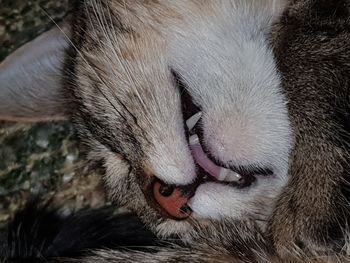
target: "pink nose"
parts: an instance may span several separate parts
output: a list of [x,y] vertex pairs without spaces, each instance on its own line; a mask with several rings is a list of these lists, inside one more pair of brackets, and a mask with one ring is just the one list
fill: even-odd
[[153,194],[155,199],[159,205],[167,214],[175,219],[181,220],[188,218],[191,214],[191,210],[187,204],[189,198],[183,195],[183,192],[179,188],[175,188],[171,186],[165,186],[159,183],[160,182],[155,182],[153,188]]

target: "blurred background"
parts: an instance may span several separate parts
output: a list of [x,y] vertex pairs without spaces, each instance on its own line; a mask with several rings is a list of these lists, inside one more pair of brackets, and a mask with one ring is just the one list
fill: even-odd
[[[79,152],[73,129],[69,122],[42,123],[37,124],[0,122],[0,228],[4,226],[12,217],[14,213],[24,205],[32,196],[38,196],[45,201],[49,199],[51,204],[59,206],[63,205],[63,209],[76,210],[86,207],[99,207],[105,205],[105,196],[98,172],[92,170],[84,160],[83,154]],[[0,0],[0,61],[17,48],[54,26],[53,22],[43,10],[47,12],[54,21],[58,22],[65,18],[70,11],[69,0]]]

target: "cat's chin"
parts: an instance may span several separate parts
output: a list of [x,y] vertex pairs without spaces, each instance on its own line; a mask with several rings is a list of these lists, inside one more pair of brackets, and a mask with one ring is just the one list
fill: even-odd
[[196,187],[196,190],[187,203],[188,206],[191,211],[191,217],[197,220],[214,220],[229,219],[240,220],[248,218],[258,221],[259,225],[263,226],[267,219],[271,214],[274,207],[274,204],[286,183],[286,180],[276,176],[256,175],[245,179],[241,177],[238,181],[221,180],[215,179],[204,181]]
[[273,211],[274,203],[280,193],[282,188],[285,184],[284,182],[274,178],[273,179],[260,177],[249,187],[243,188],[239,188],[214,182],[208,182],[199,186],[196,191],[195,195],[189,200],[188,204],[192,211],[192,217],[198,219],[214,219],[216,220],[225,218],[238,219],[250,218],[264,223]]
[[151,196],[151,200],[149,200],[149,204],[155,208],[164,218],[168,218],[176,220],[184,220],[190,217],[217,219],[228,217],[232,217],[236,218],[246,214],[254,213],[261,217],[266,215],[265,205],[271,207],[271,203],[285,183],[275,176],[258,175],[242,176],[233,173],[229,173],[225,176],[216,178],[199,167],[197,179],[192,184],[180,186],[168,185],[158,179],[154,178],[155,182],[149,185],[149,190],[143,193],[147,196]]
[[161,216],[163,220],[159,220],[155,225],[155,222],[145,222],[159,237],[167,237],[175,235],[181,238],[182,241],[190,241],[196,238],[198,226],[203,227],[217,224],[223,220],[230,222],[249,220],[255,223],[262,231],[266,231],[268,219],[273,211],[275,201],[285,183],[265,178],[256,180],[252,186],[245,189],[240,189],[226,185],[214,182],[207,182],[198,186],[194,195],[189,199],[187,204],[190,208],[191,212],[189,216],[181,220]]

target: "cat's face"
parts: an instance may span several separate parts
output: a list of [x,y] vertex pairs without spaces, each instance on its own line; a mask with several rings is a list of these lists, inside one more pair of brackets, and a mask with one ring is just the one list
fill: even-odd
[[[185,232],[189,230],[192,221],[227,218],[252,218],[264,221],[270,214],[274,201],[287,181],[288,159],[292,144],[292,139],[285,98],[280,87],[280,78],[267,39],[267,33],[273,16],[268,6],[263,8],[261,3],[244,2],[233,5],[228,2],[199,4],[190,1],[185,5],[181,2],[151,3],[152,7],[145,10],[143,5],[133,4],[122,6],[116,3],[88,4],[79,10],[75,28],[75,46],[72,50],[74,59],[70,60],[69,77],[74,79],[71,89],[74,100],[74,120],[81,137],[89,146],[91,158],[102,160],[106,170],[105,179],[111,198],[135,211],[160,235]],[[153,18],[163,16],[158,20]]]
[[[197,226],[220,226],[216,221],[224,218],[235,222],[252,219],[267,227],[279,254],[299,246],[302,250],[327,251],[336,247],[342,250],[349,222],[349,145],[348,140],[349,124],[349,0],[293,1],[275,28],[272,41],[283,77],[283,91],[274,58],[267,41],[269,29],[274,17],[282,11],[271,0],[199,1],[195,0],[133,1],[112,1],[87,0],[82,2],[73,22],[72,43],[65,66],[65,86],[59,82],[63,67],[61,61],[70,42],[57,28],[44,34],[15,52],[0,64],[0,120],[53,120],[72,115],[81,139],[89,145],[90,159],[104,161],[106,185],[112,198],[136,212],[159,235],[199,233]],[[288,112],[284,92],[288,95]],[[290,171],[288,160],[292,148]],[[62,30],[70,37],[66,26]]]

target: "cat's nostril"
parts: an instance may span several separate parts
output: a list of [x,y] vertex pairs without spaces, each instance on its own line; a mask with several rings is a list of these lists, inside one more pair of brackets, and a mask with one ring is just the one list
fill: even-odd
[[158,208],[160,208],[162,213],[167,216],[174,219],[180,220],[188,218],[191,214],[191,209],[187,205],[189,198],[183,192],[181,188],[165,185],[159,182],[155,182],[153,185],[153,193],[154,199],[158,204]]
[[163,196],[165,197],[169,197],[174,191],[174,187],[169,185],[161,185],[159,189],[159,193]]
[[180,208],[180,212],[186,215],[189,215],[192,211],[192,209],[186,204]]

